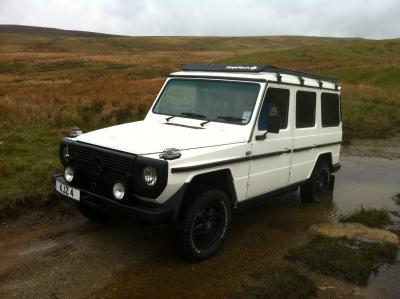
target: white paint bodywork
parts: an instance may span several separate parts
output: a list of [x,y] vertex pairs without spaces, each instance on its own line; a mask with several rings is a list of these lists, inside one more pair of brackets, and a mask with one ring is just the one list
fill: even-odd
[[[321,106],[320,99],[321,91],[317,80],[305,78],[304,86],[299,86],[300,82],[299,78],[295,76],[282,74],[282,83],[277,83],[275,73],[229,73],[207,72],[184,72],[171,74],[177,76],[186,76],[211,79],[218,77],[224,77],[230,80],[249,78],[249,82],[257,78],[266,82],[258,82],[260,89],[254,111],[248,124],[242,125],[214,122],[209,122],[201,129],[202,120],[177,117],[167,121],[167,115],[156,114],[152,112],[155,102],[144,120],[115,126],[91,132],[78,136],[75,140],[116,150],[145,156],[150,158],[159,159],[159,155],[165,148],[177,148],[181,150],[181,158],[169,161],[169,170],[167,186],[159,197],[155,199],[142,198],[144,200],[162,204],[175,194],[184,183],[188,183],[197,175],[227,168],[232,173],[237,200],[242,201],[266,192],[272,191],[308,179],[319,155],[325,153],[332,153],[332,164],[339,163],[340,144],[317,148],[297,153],[293,152],[286,154],[254,160],[249,160],[185,172],[172,173],[171,169],[176,168],[200,165],[245,157],[247,155],[254,156],[283,150],[342,141],[342,123],[337,127],[321,128]],[[256,124],[266,89],[271,87],[286,88],[290,90],[290,96],[288,128],[276,134],[269,133],[265,140],[256,141],[255,136],[264,133],[258,131]],[[297,90],[310,90],[317,93],[316,124],[314,128],[300,129],[295,129],[295,94]],[[323,87],[325,92],[340,94],[340,88],[335,90],[335,84],[323,81]],[[201,128],[200,129],[166,124],[167,122],[175,124]]]

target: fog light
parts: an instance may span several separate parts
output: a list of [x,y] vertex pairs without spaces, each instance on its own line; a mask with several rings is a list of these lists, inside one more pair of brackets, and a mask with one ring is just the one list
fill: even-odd
[[150,187],[155,185],[157,182],[157,170],[152,166],[146,166],[143,170],[143,179],[146,185]]
[[115,198],[115,199],[120,200],[124,197],[125,193],[125,189],[124,185],[120,183],[115,183],[113,187],[113,194]]
[[73,181],[74,177],[74,171],[72,167],[68,166],[67,166],[64,171],[64,176],[65,180],[69,183]]

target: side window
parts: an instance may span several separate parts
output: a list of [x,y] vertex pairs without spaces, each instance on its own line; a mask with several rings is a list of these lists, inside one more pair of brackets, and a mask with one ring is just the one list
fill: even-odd
[[340,123],[340,114],[339,95],[331,93],[322,93],[321,98],[321,111],[322,127],[327,127],[338,126]]
[[283,129],[287,128],[288,122],[288,113],[290,93],[288,89],[272,88],[268,88],[261,110],[258,122],[258,130],[263,131],[268,130],[267,125],[269,115],[281,115],[281,124],[280,128]]
[[296,128],[303,128],[314,127],[315,123],[316,98],[316,92],[301,91],[297,91],[296,98]]

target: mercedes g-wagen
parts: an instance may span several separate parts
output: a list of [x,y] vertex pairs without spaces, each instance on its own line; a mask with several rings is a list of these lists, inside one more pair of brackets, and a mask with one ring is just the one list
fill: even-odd
[[173,226],[172,241],[183,255],[193,261],[207,258],[216,253],[221,246],[230,225],[233,211],[249,203],[283,192],[293,191],[300,187],[300,196],[303,202],[317,202],[322,200],[329,190],[333,178],[332,174],[340,168],[339,156],[342,137],[342,127],[340,103],[340,87],[333,78],[271,66],[217,65],[188,64],[182,66],[182,70],[169,76],[144,120],[114,126],[82,134],[77,129],[60,142],[59,153],[64,172],[53,177],[55,191],[77,202],[83,215],[94,221],[105,221],[112,215],[149,223],[170,222]]

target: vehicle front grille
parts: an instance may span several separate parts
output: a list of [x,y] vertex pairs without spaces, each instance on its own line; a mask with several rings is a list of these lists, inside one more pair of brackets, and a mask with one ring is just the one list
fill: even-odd
[[133,183],[134,164],[136,157],[136,155],[121,152],[87,144],[77,142],[70,145],[70,152],[75,169],[77,177],[75,181],[76,186],[107,197],[112,197],[112,186],[117,182],[125,183],[123,184],[129,189]]

